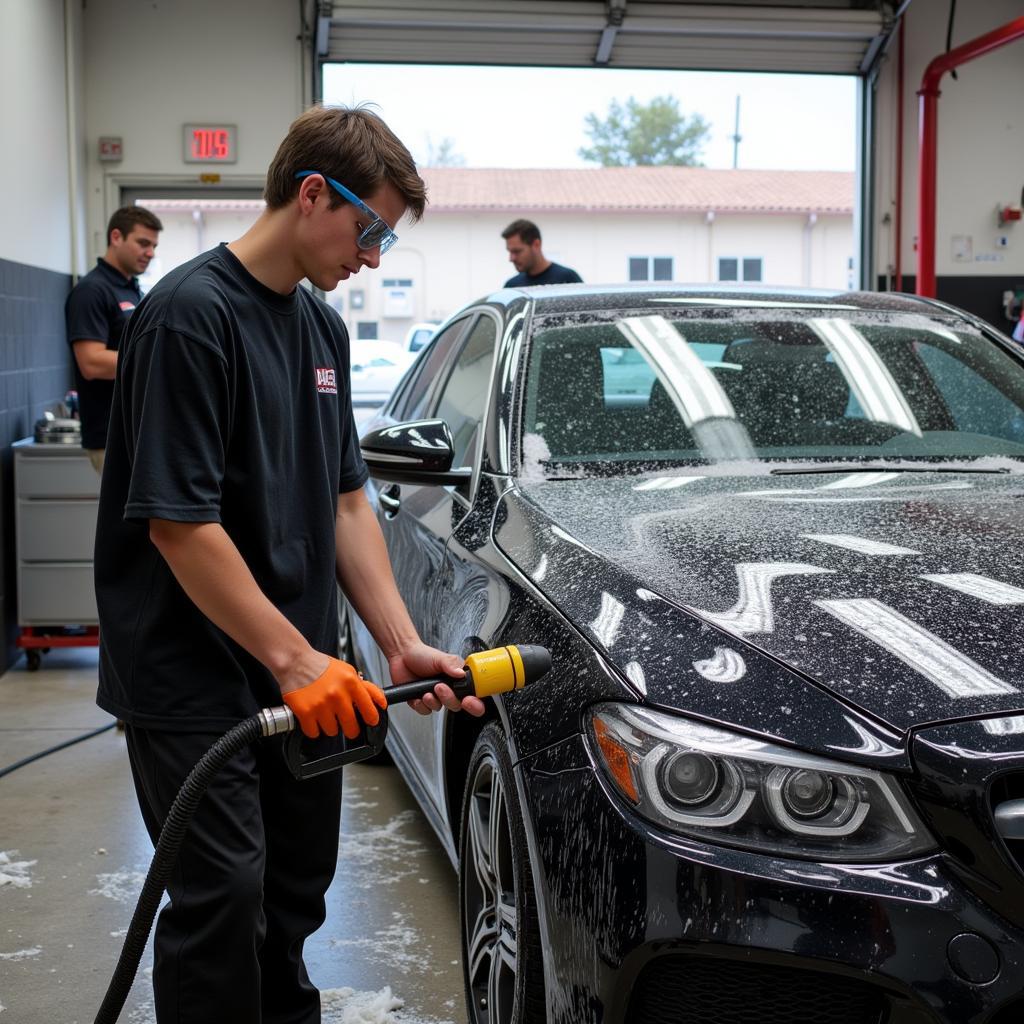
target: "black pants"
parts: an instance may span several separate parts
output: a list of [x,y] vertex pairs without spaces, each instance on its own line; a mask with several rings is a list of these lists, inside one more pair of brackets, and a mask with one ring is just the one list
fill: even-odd
[[[324,922],[324,895],[335,873],[340,828],[341,778],[340,771],[298,783],[288,771],[281,755],[279,738],[261,740],[240,752],[217,774],[197,808],[168,885],[170,902],[159,915],[155,934],[154,997],[157,1024],[321,1024],[319,993],[308,978],[302,956],[304,940]],[[126,736],[134,783],[147,829],[155,844],[168,810],[186,776],[218,736],[146,730],[128,726]]]

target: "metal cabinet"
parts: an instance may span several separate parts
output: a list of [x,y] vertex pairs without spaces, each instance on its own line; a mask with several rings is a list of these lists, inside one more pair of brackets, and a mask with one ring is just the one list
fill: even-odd
[[18,645],[27,649],[29,669],[38,668],[40,653],[52,646],[95,645],[98,621],[93,578],[93,555],[100,479],[84,450],[72,445],[38,443],[28,438],[14,443],[18,621],[21,628]]

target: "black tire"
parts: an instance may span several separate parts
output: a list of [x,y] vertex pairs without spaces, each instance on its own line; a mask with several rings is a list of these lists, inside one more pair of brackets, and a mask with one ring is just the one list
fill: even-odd
[[469,1024],[543,1024],[546,1015],[543,964],[536,902],[521,812],[505,735],[499,723],[493,721],[482,730],[471,757],[462,807],[459,849],[459,884],[462,957]]
[[26,652],[27,671],[34,672],[40,668],[41,662],[41,655],[39,651],[35,649],[28,649]]

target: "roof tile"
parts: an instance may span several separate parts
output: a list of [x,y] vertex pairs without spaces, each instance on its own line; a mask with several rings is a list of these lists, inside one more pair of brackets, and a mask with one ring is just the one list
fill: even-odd
[[781,171],[676,167],[577,168],[573,169],[419,168],[428,186],[430,212],[488,211],[687,212],[821,213],[843,215],[853,213],[854,173],[825,171]]

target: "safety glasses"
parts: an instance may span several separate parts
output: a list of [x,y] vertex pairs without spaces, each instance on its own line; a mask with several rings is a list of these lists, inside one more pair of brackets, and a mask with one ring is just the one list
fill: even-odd
[[295,178],[300,179],[319,173],[329,185],[350,203],[373,219],[362,231],[357,239],[357,245],[360,249],[367,250],[379,247],[382,257],[397,242],[398,237],[382,218],[352,192],[336,180],[317,171],[306,170],[296,173]]

